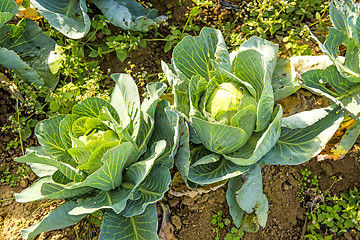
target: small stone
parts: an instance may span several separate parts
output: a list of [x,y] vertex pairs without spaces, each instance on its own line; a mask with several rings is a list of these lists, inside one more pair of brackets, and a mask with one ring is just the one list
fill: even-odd
[[21,181],[20,179],[20,187],[25,188],[28,186],[28,181],[26,179],[22,179]]
[[171,216],[171,220],[172,224],[176,227],[177,230],[180,230],[182,225],[180,217],[176,215],[172,215],[174,216]]
[[182,200],[182,204],[189,206],[189,205],[193,205],[194,203],[194,199],[190,198],[191,197],[184,196]]
[[177,197],[170,199],[168,201],[170,207],[174,207],[177,206],[180,201],[180,198],[175,198]]

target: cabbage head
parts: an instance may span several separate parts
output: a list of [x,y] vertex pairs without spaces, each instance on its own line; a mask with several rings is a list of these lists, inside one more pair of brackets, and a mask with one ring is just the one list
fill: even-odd
[[170,110],[168,101],[158,99],[166,88],[162,83],[154,83],[147,85],[148,95],[141,105],[137,87],[132,78],[124,74],[112,74],[116,84],[109,102],[99,98],[90,98],[80,102],[73,107],[71,115],[59,115],[39,122],[35,129],[35,133],[41,146],[28,148],[26,155],[16,159],[16,161],[29,164],[39,178],[34,184],[15,196],[16,200],[20,202],[28,202],[44,199],[65,199],[64,203],[54,210],[41,221],[26,229],[21,230],[23,238],[29,239],[43,232],[70,226],[78,222],[89,214],[104,214],[99,239],[132,239],[157,239],[157,217],[155,203],[162,198],[170,183],[171,178],[169,170],[172,166],[177,138],[176,131],[178,115]]
[[317,155],[335,132],[342,119],[342,112],[335,106],[303,112],[284,118],[282,108],[277,101],[295,92],[299,87],[294,66],[291,59],[278,59],[278,46],[255,36],[245,42],[235,51],[229,54],[223,37],[220,31],[205,27],[197,37],[187,36],[175,47],[171,64],[162,63],[163,70],[173,90],[175,107],[182,117],[179,127],[180,131],[179,148],[175,158],[175,164],[188,187],[193,188],[199,185],[205,185],[228,180],[227,200],[230,212],[236,226],[246,231],[257,231],[260,226],[264,227],[267,221],[268,201],[262,190],[261,164],[279,164],[296,165],[304,162]]

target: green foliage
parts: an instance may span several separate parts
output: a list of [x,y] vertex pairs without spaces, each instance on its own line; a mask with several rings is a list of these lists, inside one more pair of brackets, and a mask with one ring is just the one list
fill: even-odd
[[[231,222],[229,219],[225,218],[224,219],[223,213],[222,211],[218,211],[216,214],[212,215],[211,219],[211,224],[213,225],[215,233],[216,234],[215,239],[218,240],[220,239],[220,229],[222,229],[226,226],[230,227]],[[245,233],[241,230],[235,227],[232,227],[230,233],[226,233],[224,240],[239,240],[244,234]]]
[[176,142],[176,131],[178,116],[168,108],[169,104],[164,100],[158,99],[166,87],[160,83],[153,83],[148,85],[148,96],[141,105],[137,87],[131,77],[125,74],[113,74],[112,77],[116,83],[109,102],[100,98],[89,98],[80,102],[73,106],[71,114],[62,114],[39,122],[35,129],[35,133],[41,146],[29,148],[26,155],[15,160],[19,162],[27,163],[40,178],[31,186],[15,196],[18,202],[27,202],[44,199],[66,199],[64,203],[48,215],[39,223],[21,231],[25,239],[31,238],[42,232],[66,227],[75,224],[89,214],[94,213],[97,220],[103,215],[96,213],[100,209],[104,214],[100,239],[112,239],[115,234],[118,239],[136,239],[143,238],[147,233],[148,239],[156,239],[157,220],[155,202],[161,198],[170,184],[170,175],[169,170],[172,166]]
[[338,196],[327,197],[325,202],[318,204],[311,212],[307,212],[308,219],[312,223],[308,226],[308,230],[312,233],[304,236],[308,239],[312,239],[316,240],[325,239],[325,240],[332,239],[333,235],[329,235],[327,234],[324,236],[320,233],[329,230],[337,235],[341,235],[345,232],[353,230],[358,231],[360,230],[360,195],[358,189],[355,187],[347,193],[346,192],[342,193]]
[[[262,190],[262,177],[260,164],[281,164],[296,165],[307,161],[322,150],[323,146],[335,132],[343,118],[342,113],[336,108],[318,109],[282,118],[282,108],[274,102],[297,91],[295,76],[289,70],[289,62],[278,60],[278,46],[260,38],[254,37],[243,43],[238,50],[229,54],[223,37],[220,31],[205,27],[197,37],[187,36],[175,47],[171,64],[162,63],[163,70],[173,90],[175,107],[183,114],[184,122],[181,128],[179,153],[175,159],[175,163],[186,183],[192,188],[199,184],[204,185],[230,179],[227,195],[231,215],[236,226],[245,231],[257,231],[260,226],[264,227],[267,221],[268,201]],[[231,95],[227,93],[225,104],[222,103],[223,98],[217,96],[225,82],[243,94],[239,104],[240,95],[231,99]],[[213,99],[217,107],[208,106]],[[234,113],[228,112],[230,108]]]
[[28,179],[30,175],[31,171],[30,167],[24,164],[22,164],[22,165],[18,167],[15,174],[13,174],[10,172],[10,168],[3,170],[0,167],[0,183],[7,183],[11,186],[13,187],[18,185],[19,182],[23,179]]
[[250,2],[248,6],[242,11],[242,15],[244,18],[244,25],[241,29],[245,34],[247,36],[257,35],[262,37],[275,36],[280,40],[284,37],[283,34],[293,29],[295,29],[297,36],[304,25],[304,19],[312,19],[316,18],[320,23],[323,19],[329,8],[329,1],[315,0],[259,0]]
[[298,181],[299,190],[296,194],[297,199],[301,201],[299,202],[304,202],[305,200],[305,194],[307,190],[311,188],[315,188],[316,190],[316,194],[320,194],[321,190],[320,190],[318,181],[318,177],[317,175],[313,175],[311,178],[312,173],[311,171],[306,168],[300,170],[302,176],[297,179]]

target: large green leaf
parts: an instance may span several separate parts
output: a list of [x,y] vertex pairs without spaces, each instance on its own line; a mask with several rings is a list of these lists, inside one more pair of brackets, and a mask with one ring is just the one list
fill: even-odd
[[136,151],[131,143],[125,142],[114,148],[108,150],[103,156],[101,161],[105,164],[103,166],[92,174],[87,177],[83,182],[75,187],[83,187],[87,186],[99,189],[105,191],[109,191],[119,186],[122,182],[123,173],[124,169],[128,162],[133,162],[138,157]]
[[173,90],[174,96],[174,104],[176,108],[177,109],[186,116],[188,117],[189,115],[190,110],[189,85],[189,80],[183,73],[178,70],[174,64],[169,65],[162,61],[161,63],[163,72],[164,72],[169,83]]
[[75,166],[76,165],[74,161],[68,153],[66,148],[62,142],[60,136],[59,128],[60,122],[64,119],[66,115],[58,115],[58,116],[48,119],[42,121],[37,124],[35,128],[35,134],[39,142],[45,151],[51,156],[65,163]]
[[129,200],[122,214],[126,217],[130,217],[144,213],[146,207],[150,204],[156,203],[158,201],[163,198],[164,194],[168,189],[171,181],[171,176],[168,168],[164,166],[160,165],[155,165],[150,172],[144,180],[136,189],[141,194],[139,199],[133,200]]
[[239,53],[240,52],[251,49],[255,50],[262,54],[262,56],[265,61],[267,66],[267,70],[269,71],[270,77],[272,77],[274,69],[277,64],[278,57],[279,45],[277,44],[272,43],[264,39],[254,36],[248,40],[241,44],[240,48],[236,51],[232,52],[230,55],[232,61],[234,60]]
[[206,79],[210,81],[210,72],[213,68],[210,59],[212,59],[219,64],[219,66],[226,70],[230,70],[230,62],[229,55],[227,51],[225,42],[220,31],[209,28],[203,28],[198,37],[194,37],[188,36],[183,39],[175,48],[173,52],[173,59],[174,63],[179,70],[189,79],[194,75],[200,75]]
[[[335,66],[330,66],[323,70],[312,70],[307,72],[302,75],[306,88],[316,93],[327,97],[331,100],[337,105],[341,107],[345,110],[345,114],[347,114],[356,119],[356,115],[360,112],[360,86],[351,82],[342,76],[337,70]],[[326,84],[329,84],[331,88],[327,88]]]
[[119,115],[120,120],[120,124],[122,128],[128,128],[133,139],[135,139],[139,131],[140,125],[140,117],[141,113],[140,103],[140,99],[137,87],[133,79],[129,75],[125,74],[112,74],[111,76],[116,84],[111,96],[111,104],[116,110]]
[[130,191],[120,189],[116,187],[116,189],[110,191],[104,192],[106,191],[100,191],[93,197],[86,198],[85,200],[80,203],[69,212],[70,215],[74,215],[89,214],[101,209],[111,209],[118,214],[124,209],[126,205],[126,201],[127,201],[129,197]]
[[15,194],[16,201],[21,202],[30,202],[38,200],[47,199],[61,199],[74,197],[88,192],[92,189],[90,187],[86,187],[71,189],[74,186],[79,185],[79,183],[70,183],[66,185],[60,184],[53,181],[51,176],[47,176],[39,179],[29,187],[24,190],[20,193]]
[[86,35],[90,28],[91,24],[90,19],[87,14],[87,10],[86,1],[84,0],[31,0],[31,2],[42,16],[49,21],[50,25],[52,26],[65,35],[70,38],[76,39],[81,38]]
[[82,172],[75,168],[74,168],[68,164],[64,163],[61,162],[46,156],[43,156],[39,155],[35,152],[32,152],[26,155],[15,159],[15,161],[23,163],[28,163],[28,164],[32,163],[43,164],[50,166],[56,167],[59,170],[68,178],[73,181],[80,182],[85,179],[86,176]]
[[165,100],[161,100],[158,104],[156,108],[155,119],[154,131],[148,144],[151,145],[155,142],[162,140],[162,139],[166,141],[166,147],[164,151],[161,155],[156,161],[157,164],[162,164],[170,169],[173,165],[173,160],[176,150],[176,146],[178,139],[178,129],[179,115],[173,111],[169,110],[169,103]]
[[283,111],[279,104],[274,110],[271,123],[266,130],[258,133],[254,133],[243,147],[232,153],[223,155],[225,158],[235,163],[235,164],[244,166],[251,165],[255,163],[261,159],[266,153],[270,151],[278,140],[280,136],[281,132],[281,119]]
[[120,121],[119,115],[118,115],[116,110],[115,109],[110,103],[105,100],[100,98],[93,97],[82,101],[77,104],[73,107],[72,112],[73,114],[85,117],[89,117],[98,118],[102,120],[108,120],[103,115],[103,109],[105,108],[109,111],[111,115],[116,121]]
[[54,210],[49,213],[48,215],[43,218],[41,222],[35,224],[28,228],[20,230],[24,239],[30,239],[43,232],[51,231],[52,230],[61,229],[66,227],[71,226],[82,220],[87,214],[78,215],[74,216],[67,213],[76,206],[76,202],[72,201],[67,201]]
[[0,3],[0,28],[14,16],[17,12],[17,4],[12,0],[2,0]]
[[243,146],[247,142],[248,136],[244,130],[240,128],[219,124],[210,122],[196,117],[192,117],[190,121],[191,121],[194,128],[201,141],[207,149],[213,152],[220,154],[226,154],[231,153],[237,150]]
[[148,31],[150,26],[154,25],[156,23],[167,18],[163,16],[157,17],[156,18],[157,12],[156,10],[144,8],[141,3],[137,2],[134,0],[95,0],[93,1],[96,5],[102,12],[107,19],[113,24],[118,27],[120,27],[125,30],[144,31]]
[[235,75],[242,80],[251,84],[255,88],[256,92],[256,99],[258,103],[257,110],[257,114],[256,131],[262,131],[267,127],[270,120],[274,105],[274,95],[271,83],[270,73],[267,70],[267,66],[262,54],[255,50],[246,50],[237,54],[233,62],[233,70]]
[[262,158],[262,162],[266,164],[274,164],[297,165],[307,161],[318,154],[322,150],[338,128],[343,118],[342,112],[338,108],[333,110],[321,109],[317,109],[293,115],[283,120],[284,126],[286,123],[286,127],[282,128],[280,138],[272,149]]
[[277,101],[286,97],[292,94],[301,88],[299,79],[297,78],[295,70],[294,65],[291,60],[292,59],[278,59],[277,63],[272,76],[272,86],[274,93],[274,100]]
[[174,158],[175,166],[178,168],[182,178],[187,186],[190,188],[195,188],[197,184],[192,183],[192,182],[187,179],[189,173],[190,165],[190,148],[189,143],[190,139],[189,132],[189,128],[188,124],[185,120],[184,118],[180,118],[179,123],[179,137],[178,142],[179,140],[178,148],[176,154]]
[[156,205],[154,204],[150,204],[141,215],[126,218],[120,214],[116,214],[114,211],[110,210],[105,212],[104,219],[102,224],[100,233],[99,240],[158,240],[157,232],[157,228],[158,222],[157,218]]
[[188,179],[196,183],[201,184],[209,184],[213,183],[241,175],[249,170],[249,167],[245,166],[239,166],[228,160],[219,155],[212,153],[213,154],[206,155],[201,158],[192,166],[190,168],[188,176],[187,175]]
[[125,173],[123,175],[123,181],[121,185],[123,189],[134,190],[138,187],[140,183],[142,183],[151,170],[154,164],[157,159],[163,152],[166,146],[166,142],[164,140],[160,140],[160,141],[154,143],[144,156],[143,156],[141,160],[134,163],[127,168]]
[[28,19],[24,19],[16,26],[10,25],[6,25],[0,28],[0,64],[9,69],[15,70],[23,80],[40,86],[45,86],[54,89],[58,82],[58,78],[51,73],[58,70],[50,70],[59,58],[55,52],[56,42],[52,39],[44,34],[37,24],[33,21]]
[[[268,205],[266,196],[263,194],[262,179],[261,170],[260,166],[257,164],[247,172],[242,175],[235,178],[230,179],[229,183],[229,187],[227,193],[227,199],[229,206],[230,212],[235,223],[238,228],[243,223],[244,226],[256,225],[260,225],[263,227],[265,227],[267,221],[267,217]],[[242,221],[244,218],[244,211],[248,214],[255,212],[256,215],[255,222],[249,223],[244,223]],[[251,220],[251,218],[245,218],[245,222]],[[248,229],[246,229],[252,231],[254,230]]]

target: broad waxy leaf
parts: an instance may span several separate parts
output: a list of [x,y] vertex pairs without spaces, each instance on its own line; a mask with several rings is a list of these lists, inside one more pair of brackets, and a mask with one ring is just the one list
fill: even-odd
[[70,166],[75,166],[74,161],[68,153],[66,148],[62,142],[60,137],[59,128],[60,123],[65,117],[65,115],[59,115],[53,118],[44,120],[38,123],[35,128],[35,134],[39,142],[43,148],[49,155],[54,157],[65,163],[72,165]]
[[144,8],[140,3],[133,0],[93,0],[97,7],[101,10],[104,15],[112,24],[125,30],[144,31],[142,32],[148,31],[150,26],[159,21],[167,18],[163,16],[157,17],[156,18],[157,12],[156,10]]
[[102,120],[108,120],[103,115],[103,111],[104,107],[109,111],[111,115],[116,121],[120,121],[119,115],[118,115],[116,110],[115,109],[110,103],[103,99],[99,98],[92,98],[84,100],[83,100],[73,107],[72,112],[74,114],[85,117],[91,117],[98,118]]
[[[322,150],[338,128],[343,118],[342,112],[337,109],[332,110],[317,109],[301,113],[301,117],[298,117],[297,114],[291,116],[286,119],[288,127],[282,128],[280,138],[272,149],[262,158],[262,162],[266,164],[276,164],[297,165],[302,163],[317,155]],[[322,116],[322,118],[314,123],[313,123],[312,118]],[[302,128],[294,128],[301,123]]]
[[136,189],[141,194],[139,199],[133,200],[129,200],[123,212],[123,216],[127,217],[131,217],[137,215],[142,214],[147,206],[158,201],[163,198],[164,194],[168,189],[171,181],[171,176],[169,171],[167,167],[159,165],[155,165],[145,179],[140,184]]
[[355,143],[360,133],[360,123],[357,122],[357,123],[350,127],[345,133],[340,142],[340,143],[335,146],[335,149],[332,149],[333,155],[340,157],[343,157],[352,147]]
[[71,215],[76,215],[89,214],[101,209],[111,209],[118,214],[124,209],[126,205],[126,201],[127,201],[129,197],[130,191],[117,188],[108,192],[103,191],[99,191],[97,195],[94,197],[89,198],[85,200],[77,206],[72,209],[69,213]]
[[68,212],[76,206],[76,202],[72,201],[67,201],[54,210],[49,213],[41,222],[35,224],[28,228],[20,230],[24,239],[30,239],[43,232],[64,228],[75,224],[82,220],[88,214],[76,215],[69,215]]
[[156,204],[152,204],[148,205],[144,212],[140,215],[131,217],[125,217],[110,210],[105,212],[103,223],[101,227],[101,232],[98,240],[157,240],[158,238],[156,231],[157,231],[158,220],[157,219]]
[[274,105],[274,98],[270,75],[267,71],[266,63],[262,56],[258,51],[254,50],[247,50],[241,52],[237,54],[233,62],[233,66],[234,74],[241,79],[251,84],[255,88],[256,92],[256,96],[254,96],[258,102],[257,111],[256,131],[258,132],[263,130],[266,128],[271,116]]
[[40,200],[45,199],[61,199],[74,197],[88,192],[93,189],[89,187],[83,187],[74,189],[70,189],[74,186],[79,185],[79,183],[70,183],[66,185],[60,184],[53,181],[51,176],[47,176],[37,180],[34,184],[24,190],[20,193],[15,194],[16,201],[21,202],[28,202]]
[[104,154],[102,158],[103,166],[85,179],[82,183],[74,187],[83,187],[87,186],[99,189],[105,191],[109,191],[119,186],[122,182],[123,169],[127,164],[129,162],[133,162],[138,157],[136,151],[131,143],[125,142],[114,148],[110,149]]
[[245,145],[241,148],[234,152],[230,154],[225,154],[224,157],[229,160],[236,164],[245,166],[254,164],[262,158],[267,152],[271,150],[280,137],[281,129],[281,119],[283,111],[279,104],[275,109],[273,113],[272,121],[268,127],[265,131],[253,134]]
[[27,19],[23,19],[17,26],[11,25],[6,25],[0,28],[0,64],[9,69],[15,70],[24,81],[41,86],[45,85],[53,90],[58,82],[58,78],[54,76],[51,69],[53,64],[57,61],[58,57],[55,51],[56,42],[48,36],[46,36],[34,21]]
[[213,68],[210,60],[212,59],[219,64],[219,65],[226,70],[230,70],[230,62],[229,55],[227,51],[225,42],[222,36],[220,31],[209,28],[203,28],[198,37],[185,37],[175,48],[173,52],[173,59],[174,63],[179,70],[189,79],[194,75],[200,74],[203,77],[208,80],[210,80],[210,72]]
[[112,94],[110,104],[114,106],[119,116],[120,120],[120,124],[122,128],[127,128],[131,131],[130,133],[134,139],[135,139],[139,131],[140,123],[140,110],[141,112],[140,103],[140,99],[137,87],[133,80],[129,75],[123,74],[112,74],[111,76],[116,84]]
[[0,28],[7,22],[12,19],[12,18],[17,12],[17,4],[12,0],[4,0],[0,2]]
[[31,152],[31,153],[15,159],[15,161],[25,163],[31,163],[44,164],[50,166],[56,167],[59,170],[68,178],[73,181],[80,182],[85,179],[85,174],[84,174],[77,169],[65,163],[63,163],[49,157],[45,156],[38,155],[36,152]]
[[84,0],[31,0],[31,2],[42,16],[49,21],[51,25],[66,36],[70,38],[77,39],[81,38],[86,35],[90,28],[91,23],[89,18],[87,14],[87,10],[86,1]]
[[249,167],[245,166],[241,166],[237,165],[232,162],[227,160],[220,155],[214,154],[206,155],[198,160],[201,164],[197,164],[190,167],[188,179],[196,183],[201,184],[209,184],[213,183],[234,177],[242,174],[248,171]]
[[[229,183],[229,187],[227,193],[226,193],[230,211],[233,219],[236,226],[239,227],[243,224],[245,226],[241,227],[247,231],[257,231],[258,226],[253,229],[247,229],[246,230],[247,226],[258,225],[265,227],[267,220],[268,203],[266,197],[263,193],[262,182],[262,178],[260,166],[256,164],[247,172],[242,175],[235,178],[230,179]],[[257,217],[252,220],[256,220],[251,223],[252,219],[246,215],[255,212],[256,216]]]

